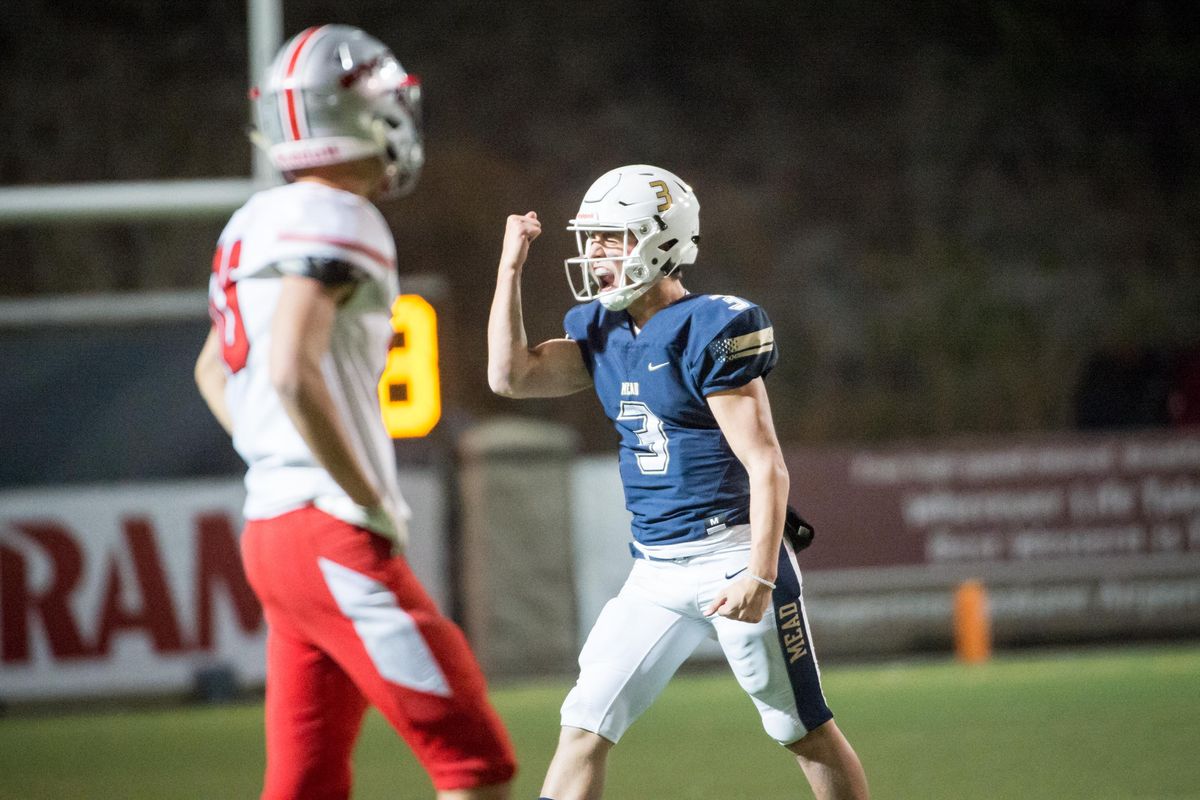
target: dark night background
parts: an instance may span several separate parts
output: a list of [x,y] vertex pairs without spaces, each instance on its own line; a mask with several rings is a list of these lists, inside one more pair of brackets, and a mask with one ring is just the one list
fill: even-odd
[[[548,226],[525,270],[526,316],[531,340],[559,335],[562,315],[572,303],[560,262],[574,247],[563,227],[592,178],[624,162],[658,163],[692,183],[703,207],[701,259],[684,277],[689,289],[741,295],[764,305],[776,325],[782,360],[767,384],[784,443],[882,442],[931,436],[1177,424],[1200,420],[1195,391],[1200,325],[1200,8],[1193,2],[761,2],[441,3],[287,0],[284,36],[316,22],[355,23],[392,46],[403,64],[424,79],[428,165],[416,193],[384,209],[396,233],[402,273],[440,273],[451,287],[440,308],[447,429],[496,413],[541,414],[574,425],[588,448],[611,448],[612,436],[593,398],[515,403],[492,396],[486,387],[484,331],[505,215],[535,208]],[[245,6],[240,0],[68,2],[33,0],[4,8],[0,29],[0,185],[248,175]],[[223,220],[0,227],[0,297],[205,287],[211,250]],[[28,366],[11,348],[3,358],[9,388]],[[161,352],[189,377],[191,353]]]

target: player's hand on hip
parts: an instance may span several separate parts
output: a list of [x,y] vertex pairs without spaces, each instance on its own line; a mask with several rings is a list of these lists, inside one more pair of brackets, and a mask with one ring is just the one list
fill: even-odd
[[523,265],[526,259],[530,243],[541,234],[541,224],[535,211],[531,211],[524,215],[509,215],[507,222],[500,263],[502,267],[518,269]]
[[372,502],[360,503],[345,495],[328,495],[315,498],[314,506],[324,512],[358,527],[366,529],[391,539],[399,541],[406,531],[406,521],[404,517],[396,513],[387,499],[376,499]]
[[769,607],[772,599],[772,593],[770,588],[750,578],[744,577],[727,585],[721,589],[704,613],[710,617],[715,614],[739,621],[754,623],[761,620]]

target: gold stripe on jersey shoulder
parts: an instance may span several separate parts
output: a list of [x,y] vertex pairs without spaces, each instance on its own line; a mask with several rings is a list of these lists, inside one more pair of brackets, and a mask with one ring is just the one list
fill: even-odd
[[774,347],[773,325],[768,327],[728,340],[729,344],[727,359],[732,360],[768,352]]

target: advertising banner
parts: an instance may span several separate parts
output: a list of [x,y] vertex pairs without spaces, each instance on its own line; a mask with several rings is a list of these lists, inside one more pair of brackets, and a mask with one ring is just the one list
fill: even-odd
[[233,670],[242,683],[262,682],[265,630],[261,610],[242,573],[237,541],[243,492],[239,480],[152,485],[100,487],[12,492],[0,495],[0,696],[3,700],[187,691],[203,670],[219,666]]
[[[244,491],[238,478],[12,491],[0,493],[0,702],[155,694],[223,692],[263,683],[266,628],[260,607],[243,575],[238,544]],[[445,607],[447,593],[443,489],[435,474],[409,471],[400,475],[414,512],[409,560],[435,600]]]
[[815,569],[914,565],[1043,563],[1049,560],[1092,558],[1144,558],[1156,555],[1200,554],[1200,434],[1175,431],[1104,436],[1080,435],[942,445],[926,443],[907,449],[787,452],[794,502],[819,530],[819,545],[806,554],[806,564]]
[[1033,644],[1200,635],[1200,431],[1135,432],[1105,435],[1077,434],[936,443],[884,449],[790,450],[786,453],[792,484],[791,499],[817,529],[816,543],[801,556],[815,629],[831,652],[907,651],[951,647],[954,590],[963,580],[980,580],[986,588],[995,639],[1000,644]]

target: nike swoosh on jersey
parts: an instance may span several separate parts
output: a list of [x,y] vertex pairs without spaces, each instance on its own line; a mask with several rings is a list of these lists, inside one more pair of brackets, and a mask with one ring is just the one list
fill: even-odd
[[664,367],[668,365],[670,361],[657,364],[649,361],[647,368],[650,371],[655,371]]
[[735,577],[741,573],[746,571],[747,567],[744,567],[734,572],[725,575],[725,579],[729,580]]

